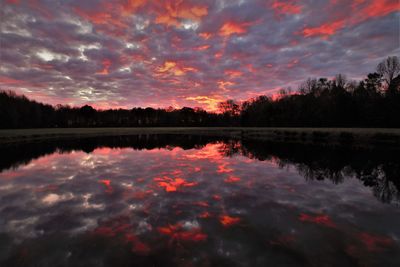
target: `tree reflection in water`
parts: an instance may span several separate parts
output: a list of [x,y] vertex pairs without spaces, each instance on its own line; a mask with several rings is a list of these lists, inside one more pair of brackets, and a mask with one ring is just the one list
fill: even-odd
[[221,143],[218,150],[223,156],[231,157],[237,154],[262,161],[267,160],[275,160],[281,168],[289,166],[295,166],[299,173],[307,180],[321,180],[328,179],[335,184],[340,184],[348,177],[355,177],[363,182],[365,186],[372,187],[374,195],[381,201],[385,203],[400,203],[400,164],[399,149],[375,148],[352,149],[344,147],[323,147],[316,145],[290,144],[267,142],[252,140],[233,140],[228,138],[194,135],[136,135],[131,136],[84,138],[61,140],[38,143],[22,144],[1,147],[0,154],[0,171],[26,164],[34,159],[57,152],[66,153],[79,150],[89,153],[100,147],[119,148],[132,148],[136,150],[162,148],[170,149],[177,147],[184,149],[200,149],[209,143]]

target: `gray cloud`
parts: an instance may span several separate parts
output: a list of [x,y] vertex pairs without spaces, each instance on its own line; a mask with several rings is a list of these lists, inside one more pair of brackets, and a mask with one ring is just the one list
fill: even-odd
[[[296,88],[301,81],[310,76],[332,76],[338,73],[344,73],[351,78],[361,78],[373,70],[378,62],[387,56],[399,53],[399,13],[393,8],[396,1],[388,0],[383,4],[370,0],[359,4],[349,1],[324,2],[307,0],[301,1],[190,1],[183,3],[177,2],[170,5],[151,1],[135,2],[134,6],[121,1],[1,1],[1,54],[0,89],[12,89],[40,101],[77,105],[90,104],[100,107],[166,106],[202,106],[212,110],[218,101],[228,98],[243,100],[259,94],[271,94],[280,88],[289,86]],[[209,103],[201,103],[192,99],[206,96],[213,100]]]

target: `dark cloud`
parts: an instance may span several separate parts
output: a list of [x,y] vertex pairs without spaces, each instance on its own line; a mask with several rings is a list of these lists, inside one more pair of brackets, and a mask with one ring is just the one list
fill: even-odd
[[399,14],[395,0],[331,1],[327,2],[310,0],[298,1],[225,0],[213,1],[80,1],[74,0],[64,1],[28,0],[14,1],[2,0],[1,5],[1,56],[0,83],[1,89],[12,89],[40,101],[77,105],[90,104],[99,107],[166,106],[201,106],[213,110],[217,102],[229,98],[243,100],[261,94],[273,94],[280,88],[290,86],[296,89],[300,81],[310,76],[332,76],[341,72],[354,79],[363,78],[384,57],[399,53]]

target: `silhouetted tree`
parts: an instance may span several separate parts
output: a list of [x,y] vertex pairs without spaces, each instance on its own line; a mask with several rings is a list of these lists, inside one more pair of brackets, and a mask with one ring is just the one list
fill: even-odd
[[400,73],[400,64],[399,60],[397,56],[392,56],[394,57],[389,57],[380,63],[379,63],[377,67],[377,71],[382,77],[386,84],[388,91],[389,94],[394,94],[398,92],[396,86],[393,86],[393,81]]
[[234,116],[239,114],[240,112],[240,106],[235,101],[230,99],[223,102],[220,102],[218,105],[219,110],[224,114],[228,114],[230,116]]
[[237,119],[240,113],[240,105],[236,102],[234,100],[230,99],[219,103],[218,106],[219,111],[223,114],[224,122],[228,125],[237,125],[238,121]]

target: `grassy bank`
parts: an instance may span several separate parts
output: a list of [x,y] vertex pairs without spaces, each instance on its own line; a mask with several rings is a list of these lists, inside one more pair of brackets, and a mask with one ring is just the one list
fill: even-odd
[[77,138],[99,136],[141,135],[145,134],[184,134],[207,135],[228,137],[250,139],[272,141],[290,143],[304,143],[330,145],[368,146],[375,145],[400,146],[400,129],[362,128],[245,128],[239,127],[223,128],[219,127],[199,128],[195,127],[181,128],[177,127],[175,128],[161,127],[159,128],[62,128],[40,129],[24,129],[0,130],[0,144],[9,144],[25,142],[39,142],[44,140],[66,138]]

